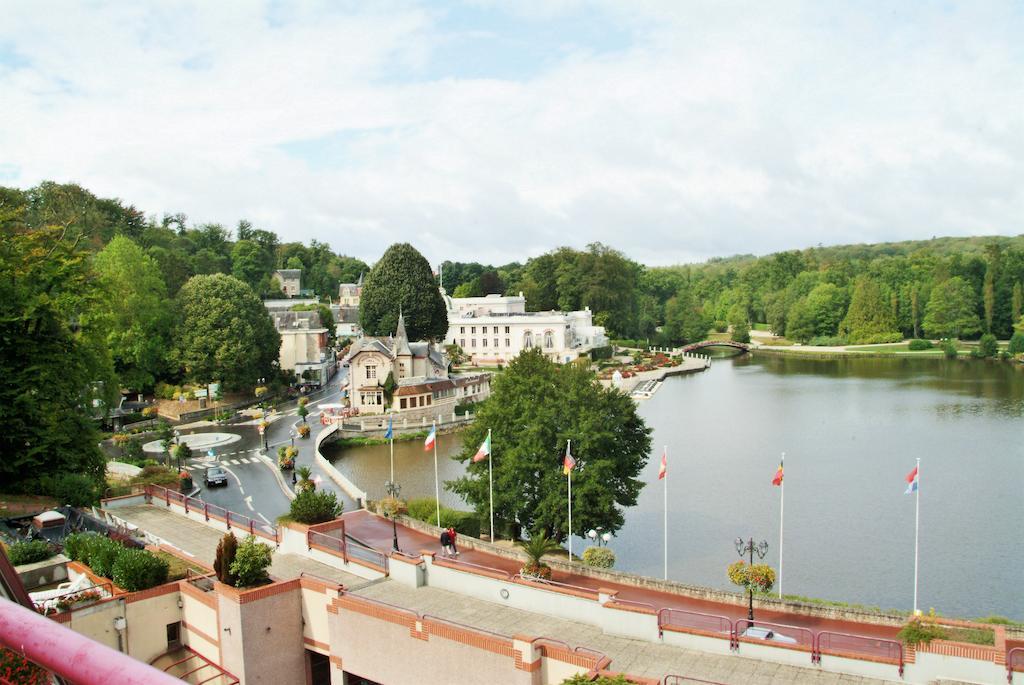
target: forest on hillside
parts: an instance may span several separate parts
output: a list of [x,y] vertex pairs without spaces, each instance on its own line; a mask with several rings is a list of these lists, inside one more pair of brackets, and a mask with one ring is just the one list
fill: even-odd
[[442,264],[444,287],[454,296],[479,296],[490,293],[524,294],[530,310],[592,308],[596,320],[617,337],[643,339],[673,344],[701,339],[711,327],[724,331],[728,326],[765,324],[775,333],[803,343],[818,338],[838,338],[851,343],[886,342],[919,336],[975,338],[986,332],[1008,339],[1021,319],[1024,272],[1024,236],[1008,237],[992,236],[811,248],[757,257],[750,255],[713,259],[705,263],[647,268],[606,245],[593,244],[582,250],[562,247],[526,262],[497,266],[452,262]]

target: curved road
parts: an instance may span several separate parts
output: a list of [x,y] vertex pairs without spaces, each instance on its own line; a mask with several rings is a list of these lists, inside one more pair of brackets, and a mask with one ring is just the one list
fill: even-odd
[[[288,511],[290,500],[283,491],[274,469],[261,460],[261,437],[258,432],[257,420],[240,424],[224,425],[209,424],[181,430],[183,435],[212,432],[231,433],[241,436],[241,440],[214,450],[214,459],[198,455],[183,466],[192,474],[194,481],[201,489],[197,498],[241,514],[261,519],[272,524],[278,516]],[[346,510],[351,511],[355,505],[316,465],[314,457],[315,436],[320,429],[318,405],[339,402],[348,369],[342,369],[324,389],[308,395],[310,413],[306,420],[312,429],[309,440],[295,439],[295,445],[299,450],[297,466],[306,465],[313,469],[315,478],[319,476],[318,488],[335,491]],[[277,447],[291,443],[289,433],[297,421],[297,401],[289,401],[273,414],[267,432],[268,449],[266,454],[275,465]],[[215,463],[223,467],[229,473],[229,484],[224,487],[208,488],[202,483],[205,467]],[[284,485],[291,487],[291,473],[279,472],[283,477]]]

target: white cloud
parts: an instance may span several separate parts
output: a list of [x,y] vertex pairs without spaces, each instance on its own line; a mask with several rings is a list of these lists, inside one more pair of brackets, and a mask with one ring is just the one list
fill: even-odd
[[[463,11],[400,3],[374,13],[338,11],[334,5],[263,6],[251,3],[48,5],[37,3],[9,6],[0,33],[0,163],[4,182],[27,187],[44,179],[79,182],[102,196],[119,196],[152,213],[185,211],[194,222],[252,220],[289,240],[321,239],[341,251],[374,261],[390,241],[411,241],[435,262],[448,258],[505,263],[565,244],[608,243],[645,262],[658,264],[739,252],[765,252],[814,244],[1024,231],[1024,54],[1019,41],[1024,21],[1014,5],[908,6],[895,13],[809,4],[666,3],[516,4],[515,17],[564,36],[547,59],[482,79],[469,62],[499,57],[514,64],[518,55],[480,37],[501,34],[501,23],[451,30],[446,23]],[[572,32],[580,16],[632,34],[628,45],[609,47]],[[473,34],[466,65],[436,66],[435,53]]]

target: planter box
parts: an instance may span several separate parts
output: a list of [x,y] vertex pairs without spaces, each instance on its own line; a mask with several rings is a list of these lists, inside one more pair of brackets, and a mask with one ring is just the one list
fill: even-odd
[[26,590],[31,591],[39,587],[50,584],[63,582],[68,580],[67,564],[70,560],[63,555],[59,554],[46,560],[30,564],[24,564],[15,568]]

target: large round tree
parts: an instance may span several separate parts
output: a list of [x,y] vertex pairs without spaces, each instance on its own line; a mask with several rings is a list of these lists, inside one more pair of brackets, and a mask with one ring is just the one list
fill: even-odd
[[445,484],[483,514],[489,512],[488,461],[472,462],[472,458],[490,430],[494,478],[494,508],[496,520],[509,524],[516,522],[533,534],[543,532],[560,541],[567,536],[567,480],[562,467],[567,440],[577,464],[573,474],[573,523],[576,534],[599,526],[614,533],[624,524],[622,508],[635,505],[643,484],[638,478],[648,459],[651,443],[647,427],[637,413],[634,401],[618,390],[601,387],[587,368],[575,364],[557,365],[536,349],[523,351],[494,382],[492,395],[478,407],[477,419],[464,433],[464,450],[454,458],[467,464],[467,476]]
[[428,261],[410,244],[399,243],[391,246],[371,270],[365,281],[360,302],[360,326],[367,335],[382,336],[393,334],[396,328],[400,309],[403,315],[409,341],[429,339],[438,340],[445,338],[448,328],[447,311]]
[[189,379],[202,383],[221,381],[229,388],[238,389],[252,387],[260,377],[269,378],[276,370],[280,347],[280,338],[263,304],[251,287],[234,277],[221,274],[195,276],[184,285],[178,295],[179,322],[175,337],[175,357]]

